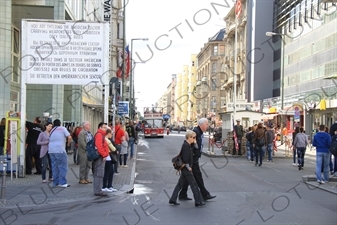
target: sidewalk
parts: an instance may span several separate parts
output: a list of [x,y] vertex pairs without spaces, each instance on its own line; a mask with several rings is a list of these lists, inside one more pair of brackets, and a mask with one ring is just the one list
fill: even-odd
[[[315,174],[310,174],[312,175],[306,175],[302,177],[303,182],[316,188],[320,188],[321,189],[332,193],[337,194],[337,176],[330,175],[330,181],[324,184],[319,184],[317,183]],[[220,157],[221,158],[225,157],[230,158],[240,158],[238,157],[246,158],[245,154],[241,156],[228,154],[228,151],[224,152],[222,149],[215,146],[212,152],[212,147],[210,147],[210,151],[209,152],[208,145],[205,149],[204,147],[202,153],[205,156],[212,158],[216,158]],[[274,153],[273,158],[274,159],[292,159],[292,151],[286,150],[285,145],[280,145],[280,143],[277,144],[278,148],[278,151]],[[306,158],[316,159],[316,152],[315,148],[309,149],[311,148],[307,148],[305,155],[305,159]],[[220,145],[220,143],[217,144]]]
[[[27,177],[10,180],[10,175],[7,173],[6,180],[5,199],[0,200],[0,207],[12,208],[15,207],[33,206],[47,204],[55,204],[73,202],[85,200],[92,200],[100,198],[94,195],[93,190],[93,184],[79,184],[79,180],[78,176],[79,172],[79,165],[75,165],[73,162],[73,155],[68,155],[68,167],[67,180],[70,187],[66,188],[62,188],[58,187],[52,188],[52,182],[46,183],[42,183],[41,175],[25,175]],[[133,160],[128,158],[127,163],[128,167],[126,168],[119,167],[118,169],[119,175],[114,174],[113,181],[113,187],[119,191],[106,194],[111,196],[122,195],[133,191],[137,156],[137,145],[135,145],[135,151]],[[91,170],[89,173],[89,180],[94,180]]]

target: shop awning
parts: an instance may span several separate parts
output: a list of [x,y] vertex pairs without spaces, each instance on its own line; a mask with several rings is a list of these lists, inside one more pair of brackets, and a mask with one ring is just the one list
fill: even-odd
[[261,119],[266,120],[271,120],[275,118],[273,117],[280,115],[278,114],[264,114],[266,115],[262,115],[261,118]]

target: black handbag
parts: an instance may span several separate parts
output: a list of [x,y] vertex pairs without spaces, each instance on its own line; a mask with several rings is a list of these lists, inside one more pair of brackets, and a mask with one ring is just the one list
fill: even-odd
[[180,157],[181,152],[180,150],[180,153],[176,156],[172,158],[172,161],[174,169],[178,170],[177,171],[176,173],[178,174],[179,173],[180,175],[180,171],[185,165],[182,160],[181,155]]
[[109,155],[111,159],[112,164],[118,163],[117,162],[117,154],[114,152],[109,151]]

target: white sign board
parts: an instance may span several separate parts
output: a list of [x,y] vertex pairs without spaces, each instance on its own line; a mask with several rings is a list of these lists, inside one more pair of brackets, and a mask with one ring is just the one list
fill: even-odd
[[109,70],[109,23],[65,21],[50,21],[28,20],[22,20],[22,49],[23,55],[21,63],[22,75],[26,77],[26,84],[57,84],[80,85],[85,85],[95,81],[99,84],[105,84],[105,76],[109,76],[109,73],[104,74]]

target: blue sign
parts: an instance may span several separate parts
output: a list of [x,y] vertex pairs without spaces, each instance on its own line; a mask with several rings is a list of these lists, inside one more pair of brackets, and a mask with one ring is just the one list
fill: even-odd
[[118,104],[118,115],[122,115],[121,116],[126,114],[127,116],[129,113],[129,102],[125,101],[120,101]]

